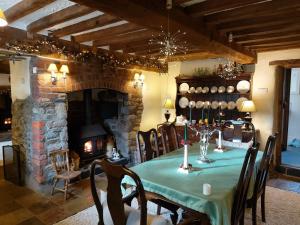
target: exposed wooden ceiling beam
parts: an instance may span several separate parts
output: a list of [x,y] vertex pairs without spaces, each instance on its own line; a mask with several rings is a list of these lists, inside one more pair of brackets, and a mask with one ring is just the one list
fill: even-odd
[[279,38],[283,38],[298,37],[299,39],[300,35],[300,29],[297,30],[273,33],[269,34],[258,35],[254,35],[238,38],[234,38],[235,42],[239,43],[240,44],[254,43],[260,41],[270,41],[275,40]]
[[53,36],[58,37],[62,37],[68,35],[75,34],[81,32],[99,27],[100,27],[113,23],[120,21],[120,19],[115,17],[108,14],[105,14],[89,19],[63,28],[55,30],[52,33]]
[[[141,25],[148,29],[158,31],[161,29],[161,25],[165,26],[167,22],[167,13],[165,7],[165,3],[161,1],[133,0],[103,0],[99,1],[93,0],[73,0],[73,1],[110,14],[116,15],[125,20]],[[190,17],[185,14],[180,7],[174,7],[170,16],[172,30],[176,31],[179,29],[186,32],[191,42],[198,45],[207,45],[211,47],[211,51],[215,51],[217,49],[221,49],[225,55],[229,56],[239,62],[252,62],[256,60],[256,54],[233,43],[229,44],[226,36],[223,36],[207,31],[204,23],[197,19],[197,20]]]
[[250,5],[246,7],[220,12],[206,16],[205,17],[204,19],[206,23],[211,24],[216,24],[229,22],[234,21],[243,20],[241,19],[253,18],[254,14],[255,16],[256,17],[261,16],[259,17],[266,16],[273,16],[285,13],[291,11],[295,11],[297,7],[300,7],[300,2],[297,0],[284,0],[286,1],[278,0],[274,0],[272,1],[268,1],[257,4]]
[[300,24],[297,23],[291,24],[289,21],[279,25],[265,26],[254,28],[243,30],[231,32],[233,33],[234,40],[236,38],[250,37],[256,35],[261,35],[272,34],[280,32],[288,32],[293,30],[297,30],[300,28]]
[[138,30],[143,29],[142,27],[132,23],[128,23],[120,25],[113,27],[107,28],[102,30],[90,32],[78,35],[73,36],[74,41],[78,42],[79,43],[104,39],[109,39],[109,38],[119,34],[130,32]]
[[21,18],[26,16],[39,9],[55,1],[56,0],[23,0],[18,3],[7,9],[4,13],[9,24]]
[[298,49],[300,48],[300,44],[292,44],[290,45],[275,46],[269,47],[262,47],[256,48],[257,52],[261,52],[276,51],[283,50],[294,49]]
[[185,8],[185,11],[189,14],[195,17],[222,11],[234,8],[238,8],[247,6],[256,3],[264,1],[265,0],[241,0],[237,1],[235,0],[225,0],[219,1],[221,0],[209,0],[207,1],[202,2],[195,4],[194,4]]
[[82,6],[77,4],[72,6],[71,6],[49,15],[38,20],[33,22],[27,26],[27,31],[31,33],[37,32],[42,30],[67,21],[87,14],[94,12],[95,10],[85,6]]
[[281,16],[273,17],[266,16],[264,17],[254,17],[250,19],[240,20],[227,23],[221,24],[217,26],[217,29],[222,32],[231,32],[248,29],[261,27],[266,26],[280,25],[288,23],[296,23],[294,22],[300,19],[300,15],[297,11],[293,13],[289,13],[280,15]]
[[271,65],[273,65],[282,66],[286,68],[294,68],[298,67],[299,69],[300,65],[300,59],[289,59],[287,60],[280,60],[272,61],[268,64]]
[[258,46],[272,46],[285,44],[296,43],[300,43],[300,38],[298,37],[292,37],[288,38],[279,38],[271,40],[259,41],[254,42],[250,43],[245,43],[244,45],[249,47]]
[[95,46],[103,46],[108,45],[125,43],[138,41],[141,40],[150,39],[153,34],[153,32],[148,30],[142,30],[126,35],[120,35],[108,38],[103,37],[101,38],[103,39],[94,41],[93,44]]

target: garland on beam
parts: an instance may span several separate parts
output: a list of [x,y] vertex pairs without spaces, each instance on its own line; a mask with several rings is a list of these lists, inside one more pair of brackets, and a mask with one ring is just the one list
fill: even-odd
[[74,48],[70,46],[66,46],[55,41],[49,40],[28,40],[20,41],[14,40],[6,43],[6,48],[9,50],[15,51],[16,53],[21,55],[24,54],[44,55],[57,54],[61,56],[64,56],[71,60],[79,62],[99,62],[103,65],[113,67],[118,67],[139,66],[148,68],[152,68],[156,69],[159,73],[165,73],[167,70],[167,64],[162,62],[158,58],[152,59],[145,57],[139,57],[132,55],[127,55],[126,57],[122,57],[110,52],[99,51],[95,52],[87,49],[83,50]]

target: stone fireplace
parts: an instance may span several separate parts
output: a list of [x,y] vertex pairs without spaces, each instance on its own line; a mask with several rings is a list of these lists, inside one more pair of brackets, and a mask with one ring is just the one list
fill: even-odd
[[[77,129],[72,129],[71,118],[69,114],[72,107],[73,93],[82,93],[86,90],[91,90],[93,98],[100,99],[111,98],[112,92],[118,107],[116,116],[113,108],[107,113],[113,116],[105,116],[105,112],[99,108],[91,112],[92,120],[90,125],[94,126],[101,124],[101,128],[87,129],[102,133],[95,136],[108,135],[113,135],[116,141],[117,147],[125,157],[128,157],[130,161],[135,161],[134,157],[136,148],[135,135],[140,126],[143,109],[142,94],[140,89],[135,89],[132,83],[134,71],[122,69],[110,68],[105,68],[98,64],[74,63],[67,63],[70,69],[70,73],[65,80],[60,78],[54,86],[52,83],[47,68],[53,61],[52,59],[35,57],[26,59],[26,63],[22,62],[16,62],[12,67],[23,65],[29,72],[26,79],[29,79],[30,87],[24,86],[27,90],[25,96],[16,94],[12,106],[12,128],[13,144],[20,145],[22,154],[23,168],[26,172],[27,184],[32,187],[38,189],[40,184],[50,181],[53,176],[53,171],[50,160],[48,156],[50,152],[54,150],[75,148],[72,143],[70,129],[78,135],[84,135],[84,126]],[[105,147],[105,136],[101,141],[96,138],[93,133],[88,141],[87,136],[81,136],[81,147],[88,152],[90,151],[90,145],[95,146],[103,155]],[[86,116],[79,119],[79,124],[84,125],[88,119]],[[23,70],[13,68],[12,71],[16,73]],[[93,117],[95,112],[100,117]],[[18,83],[20,90],[23,84]],[[61,62],[53,60],[58,64]],[[11,91],[14,92],[13,86]]]

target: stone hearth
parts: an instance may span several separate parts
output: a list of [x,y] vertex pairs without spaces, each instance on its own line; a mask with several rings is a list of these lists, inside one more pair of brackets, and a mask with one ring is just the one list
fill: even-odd
[[[104,121],[114,133],[117,142],[118,148],[122,149],[122,154],[128,157],[131,161],[134,160],[134,153],[136,149],[135,138],[136,131],[139,130],[143,109],[141,89],[134,89],[132,82],[134,74],[133,71],[108,68],[104,68],[100,65],[80,63],[67,63],[70,69],[70,73],[67,77],[66,81],[59,79],[56,85],[52,85],[47,68],[53,60],[41,58],[30,58],[25,69],[29,70],[28,78],[30,82],[30,88],[27,92],[27,96],[23,98],[17,96],[13,102],[12,109],[13,118],[12,122],[13,144],[20,145],[21,149],[24,168],[27,176],[27,184],[34,187],[38,187],[42,183],[50,181],[53,176],[53,170],[48,157],[49,153],[54,150],[68,148],[68,134],[67,111],[68,106],[67,93],[89,89],[107,89],[126,94],[126,99],[121,103],[127,106],[122,108],[118,119],[112,118]],[[11,67],[20,66],[18,62]],[[55,62],[59,67],[60,62]]]

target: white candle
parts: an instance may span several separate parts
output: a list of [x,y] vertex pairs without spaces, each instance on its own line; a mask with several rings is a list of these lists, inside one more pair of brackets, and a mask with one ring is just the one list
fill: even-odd
[[222,147],[222,134],[221,130],[219,130],[218,141],[218,148],[221,149]]
[[188,147],[186,143],[184,146],[184,155],[183,168],[186,169],[188,168]]
[[210,184],[206,183],[204,183],[203,186],[203,194],[206,195],[210,195],[211,194],[211,190],[212,188]]

